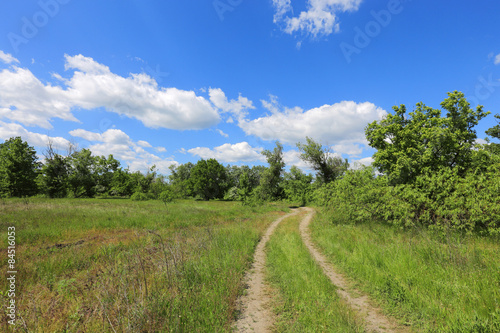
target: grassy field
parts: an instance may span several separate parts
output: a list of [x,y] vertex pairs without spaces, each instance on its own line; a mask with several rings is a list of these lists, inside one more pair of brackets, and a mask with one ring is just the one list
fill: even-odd
[[426,332],[500,332],[500,240],[472,235],[460,235],[455,233],[439,234],[423,229],[404,231],[388,226],[377,224],[344,225],[335,223],[335,216],[319,212],[311,226],[313,239],[339,270],[349,276],[358,288],[363,290],[379,301],[386,312],[394,315],[417,331]]
[[283,221],[273,235],[267,245],[267,266],[270,283],[276,291],[274,308],[277,316],[275,326],[276,332],[364,332],[362,321],[354,313],[345,302],[339,299],[334,287],[311,256],[302,241],[299,232],[299,223],[305,213],[299,215],[289,218]]
[[[166,206],[158,201],[134,202],[127,199],[28,199],[9,199],[0,201],[0,228],[2,236],[0,255],[0,271],[7,272],[7,227],[16,226],[16,265],[17,273],[16,298],[18,321],[14,330],[33,332],[90,332],[94,331],[119,332],[172,331],[178,332],[229,331],[235,316],[235,300],[242,291],[242,277],[249,266],[256,243],[268,224],[289,209],[284,206],[266,205],[255,208],[243,206],[239,203],[180,201]],[[8,317],[2,312],[0,331],[13,330],[7,323]],[[7,281],[4,277],[0,282],[0,290],[7,290]],[[2,293],[1,305],[5,310],[8,298]]]

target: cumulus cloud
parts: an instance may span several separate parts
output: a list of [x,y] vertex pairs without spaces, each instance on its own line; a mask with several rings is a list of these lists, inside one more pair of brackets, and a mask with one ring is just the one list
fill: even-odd
[[286,108],[281,112],[272,106],[272,114],[252,120],[244,119],[240,120],[239,125],[247,135],[254,135],[265,140],[279,140],[286,143],[293,144],[304,141],[306,136],[327,145],[337,145],[337,149],[344,151],[348,149],[357,154],[354,143],[365,143],[364,127],[370,122],[382,119],[387,113],[382,109],[369,102],[361,103],[356,103],[352,101],[344,101],[331,105],[325,105],[305,111],[300,108]]
[[19,60],[14,57],[10,54],[6,53],[1,50],[0,51],[0,61],[1,61],[7,64],[15,63],[19,63]]
[[28,142],[31,145],[35,147],[42,148],[46,147],[49,141],[50,141],[55,149],[63,150],[69,147],[70,143],[67,139],[60,137],[51,137],[47,135],[33,132],[27,130],[21,125],[14,123],[6,123],[0,120],[0,139],[4,140],[8,140],[9,138],[16,137],[20,136],[23,140]]
[[[125,77],[112,73],[108,67],[82,55],[70,56],[65,54],[65,70],[74,72],[68,80],[57,74],[52,75],[62,83],[63,87],[42,83],[30,70],[13,66],[0,72],[0,116],[16,121],[28,126],[36,125],[51,129],[50,119],[57,118],[72,121],[78,121],[71,113],[73,108],[92,109],[103,107],[112,112],[139,120],[147,127],[185,130],[206,128],[216,124],[221,120],[218,111],[206,98],[196,95],[194,91],[187,91],[174,88],[160,88],[154,78],[144,73],[135,74]],[[2,52],[0,56],[4,62],[16,62]],[[235,103],[246,104],[245,99],[240,97]],[[228,108],[232,107],[230,101]]]
[[[90,142],[89,149],[96,155],[102,155],[107,156],[111,154],[116,158],[127,163],[127,165],[131,171],[137,171],[146,172],[152,165],[156,165],[157,169],[162,173],[168,173],[170,165],[176,165],[180,164],[171,158],[165,159],[146,151],[143,147],[148,148],[152,146],[147,142],[142,140],[135,142],[124,132],[118,129],[110,129],[103,133],[97,133],[80,129],[70,131],[70,135],[81,138]],[[167,151],[162,147],[158,147],[154,149],[160,151]]]
[[52,117],[70,121],[78,121],[71,113],[71,109],[74,104],[69,97],[67,91],[58,86],[46,85],[33,75],[32,71],[14,66],[10,69],[5,69],[0,72],[0,116],[30,126],[40,126],[44,128],[53,128],[49,121]]
[[154,150],[158,152],[166,152],[167,150],[166,148],[162,147],[155,147]]
[[247,142],[239,142],[241,143],[231,144],[227,143],[212,149],[205,147],[200,147],[192,148],[187,151],[193,155],[196,155],[204,159],[214,158],[219,161],[226,162],[252,162],[257,161],[261,162],[265,161],[265,157],[261,153],[263,149],[259,147],[255,148],[251,147]]
[[239,96],[237,100],[231,99],[229,101],[224,92],[219,88],[210,88],[209,93],[210,101],[218,108],[222,110],[222,112],[229,112],[233,114],[239,118],[246,115],[247,109],[254,109],[252,101],[245,97]]
[[282,27],[283,31],[289,34],[300,32],[314,37],[331,34],[339,31],[339,25],[337,15],[338,13],[357,10],[362,0],[307,0],[307,11],[303,11],[297,16],[289,16],[289,13],[293,13],[292,5],[290,0],[273,0],[273,5],[275,9],[274,22]]

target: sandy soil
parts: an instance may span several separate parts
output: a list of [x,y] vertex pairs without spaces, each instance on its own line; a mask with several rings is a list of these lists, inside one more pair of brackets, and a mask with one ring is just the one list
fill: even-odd
[[264,252],[265,246],[273,232],[281,221],[293,215],[297,214],[300,210],[294,210],[293,212],[283,216],[272,223],[269,227],[257,246],[254,256],[254,261],[252,267],[245,277],[245,281],[248,287],[246,295],[242,296],[239,300],[238,305],[241,315],[235,324],[235,329],[239,332],[256,332],[261,333],[270,332],[273,322],[272,312],[269,306],[271,298],[266,291],[268,287],[264,282],[265,278],[264,271],[266,257]]

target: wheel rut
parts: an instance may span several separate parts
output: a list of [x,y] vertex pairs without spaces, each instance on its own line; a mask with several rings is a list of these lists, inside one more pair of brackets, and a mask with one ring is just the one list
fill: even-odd
[[338,295],[346,301],[353,309],[359,313],[366,323],[366,329],[370,332],[409,332],[407,328],[399,326],[386,316],[382,312],[379,308],[370,305],[370,300],[367,295],[357,296],[361,294],[356,289],[348,289],[348,284],[342,275],[337,273],[332,266],[327,260],[325,256],[316,249],[313,244],[308,227],[314,215],[314,210],[310,208],[304,208],[308,213],[302,220],[299,228],[302,239],[312,256],[320,266],[325,274],[337,288]]
[[273,323],[272,316],[272,311],[268,308],[271,298],[266,291],[267,287],[265,283],[265,272],[264,274],[266,260],[265,249],[266,244],[275,230],[279,223],[285,219],[297,214],[300,210],[296,209],[290,213],[281,217],[273,222],[268,228],[256,248],[254,256],[254,261],[251,268],[245,278],[245,282],[248,287],[246,295],[243,295],[238,302],[238,307],[241,313],[240,317],[236,322],[234,326],[237,332],[256,332],[261,333],[270,332]]

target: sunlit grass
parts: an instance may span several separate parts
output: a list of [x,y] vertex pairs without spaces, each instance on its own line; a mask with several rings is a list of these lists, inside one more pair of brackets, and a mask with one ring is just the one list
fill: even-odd
[[276,291],[277,300],[274,305],[277,318],[275,329],[279,332],[364,332],[362,323],[346,303],[341,300],[337,294],[334,287],[311,256],[302,241],[298,230],[299,221],[303,218],[303,214],[286,219],[282,222],[271,238],[267,246],[267,266],[271,283]]
[[389,226],[378,224],[341,225],[335,223],[335,216],[318,213],[311,227],[313,239],[332,262],[354,280],[358,282],[358,287],[369,293],[380,302],[386,311],[395,315],[414,328],[423,332],[500,332],[500,245],[497,239],[461,235],[456,233],[440,234],[424,229],[402,230]]
[[[255,246],[266,227],[288,208],[281,206],[246,207],[236,202],[212,202],[180,201],[166,206],[158,201],[135,202],[124,199],[63,199],[59,200],[39,199],[10,199],[0,202],[0,228],[5,236],[8,226],[15,225],[17,240],[17,285],[16,300],[19,307],[17,313],[19,320],[14,330],[36,332],[88,331],[125,332],[158,331],[229,331],[235,315],[235,301],[242,288],[242,278],[251,260]],[[6,236],[1,242],[0,269],[6,273]],[[6,316],[2,313],[2,330],[7,329]],[[6,279],[1,279],[0,290],[6,290]],[[6,306],[7,299],[4,295],[1,306]]]

